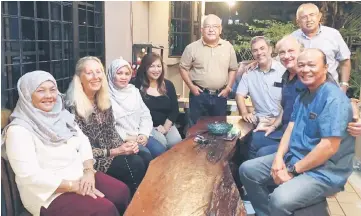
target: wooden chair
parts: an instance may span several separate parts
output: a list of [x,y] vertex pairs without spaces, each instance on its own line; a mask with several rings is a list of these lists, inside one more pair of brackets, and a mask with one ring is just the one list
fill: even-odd
[[[2,204],[5,208],[6,216],[32,216],[24,207],[21,201],[17,186],[15,180],[15,175],[9,163],[5,158],[1,157],[1,187],[2,195],[4,199],[1,200]],[[1,130],[7,125],[9,116],[10,116],[11,112],[10,110],[1,110]]]

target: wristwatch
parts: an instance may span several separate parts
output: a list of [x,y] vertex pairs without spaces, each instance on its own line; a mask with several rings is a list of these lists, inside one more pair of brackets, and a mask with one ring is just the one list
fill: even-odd
[[348,89],[349,87],[349,83],[347,82],[340,82],[340,86],[347,86]]
[[287,165],[287,167],[286,167],[288,172],[292,174],[294,176],[298,176],[299,174],[296,170],[294,165],[289,165],[291,164]]

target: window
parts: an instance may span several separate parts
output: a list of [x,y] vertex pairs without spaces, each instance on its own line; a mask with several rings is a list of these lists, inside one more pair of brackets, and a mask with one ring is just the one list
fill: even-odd
[[75,69],[75,64],[78,59],[86,55],[91,55],[99,57],[104,62],[104,53],[103,2],[88,2],[55,1],[51,2],[47,1],[37,1],[33,2],[23,1],[2,1],[2,8],[2,108],[14,109],[18,98],[16,86],[19,78],[24,74],[38,69],[50,72],[54,76],[57,81],[59,91],[64,93],[68,87]]
[[170,1],[170,12],[171,16],[170,23],[169,46],[169,56],[181,56],[186,46],[191,42],[192,14],[191,9],[192,11],[192,2],[186,1]]
[[88,55],[95,56],[99,57],[104,63],[104,40],[103,33],[104,35],[103,24],[103,16],[101,12],[102,10],[102,2],[92,2],[87,1],[87,2],[79,2],[78,13],[79,25],[78,29],[79,33],[79,57],[83,57]]

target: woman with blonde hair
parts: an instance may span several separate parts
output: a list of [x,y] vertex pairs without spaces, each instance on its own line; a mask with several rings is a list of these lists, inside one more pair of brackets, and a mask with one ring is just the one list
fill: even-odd
[[107,74],[112,106],[116,124],[116,129],[123,140],[137,142],[141,151],[147,151],[151,153],[154,158],[165,152],[166,148],[154,138],[150,136],[153,126],[152,118],[149,110],[143,101],[138,89],[133,85],[128,83],[132,76],[132,70],[128,62],[121,58],[119,58],[112,61]]
[[96,172],[93,168],[93,155],[89,141],[76,124],[74,120],[74,116],[64,109],[62,99],[58,91],[56,81],[52,75],[44,71],[35,71],[24,74],[19,80],[17,87],[19,97],[16,107],[10,117],[11,122],[4,130],[2,142],[6,143],[6,155],[15,174],[17,187],[24,207],[33,215],[53,216],[62,215],[76,216],[80,215],[89,216],[117,215],[124,213],[130,197],[129,190],[125,184],[101,172]]
[[152,158],[150,154],[146,152],[138,153],[139,149],[137,143],[132,141],[124,142],[119,135],[115,128],[115,121],[111,104],[107,80],[102,63],[97,57],[88,56],[80,59],[76,65],[76,70],[72,81],[66,94],[66,106],[71,112],[75,114],[76,120],[83,132],[89,139],[93,149],[93,153],[96,160],[95,169],[106,173],[126,183],[133,194],[134,194],[145,174],[148,163]]

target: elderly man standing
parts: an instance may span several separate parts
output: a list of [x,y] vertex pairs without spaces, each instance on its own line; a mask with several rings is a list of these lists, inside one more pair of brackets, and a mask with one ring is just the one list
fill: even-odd
[[[242,164],[239,171],[241,180],[247,191],[250,200],[255,209],[257,215],[261,216],[268,215],[291,215],[297,210],[317,203],[325,199],[326,197],[342,190],[352,170],[352,160],[354,153],[355,138],[347,133],[347,124],[352,121],[352,111],[350,100],[337,86],[327,80],[327,72],[328,68],[325,55],[320,49],[307,49],[297,58],[297,64],[299,68],[298,74],[301,81],[307,88],[296,100],[290,122],[283,136],[277,153],[247,161]],[[271,195],[266,187],[271,185],[279,185]]]
[[[340,84],[342,90],[346,92],[349,85],[348,81],[350,77],[351,67],[350,56],[351,54],[349,49],[338,30],[325,26],[321,25],[320,22],[322,15],[317,6],[311,3],[306,3],[299,6],[296,14],[297,22],[300,28],[291,34],[298,39],[303,43],[305,48],[317,48],[321,50],[325,53],[327,58],[327,62],[329,66],[329,71],[332,75],[335,80]],[[338,74],[337,68],[340,72]]]
[[202,116],[226,116],[227,112],[227,96],[231,91],[238,65],[234,48],[229,42],[221,39],[220,35],[222,31],[221,19],[215,15],[211,14],[205,18],[201,31],[202,31],[202,38],[188,45],[184,51],[180,61],[180,73],[182,78],[189,88],[190,90],[189,98],[190,102],[190,117],[192,124],[196,124],[198,119]]

